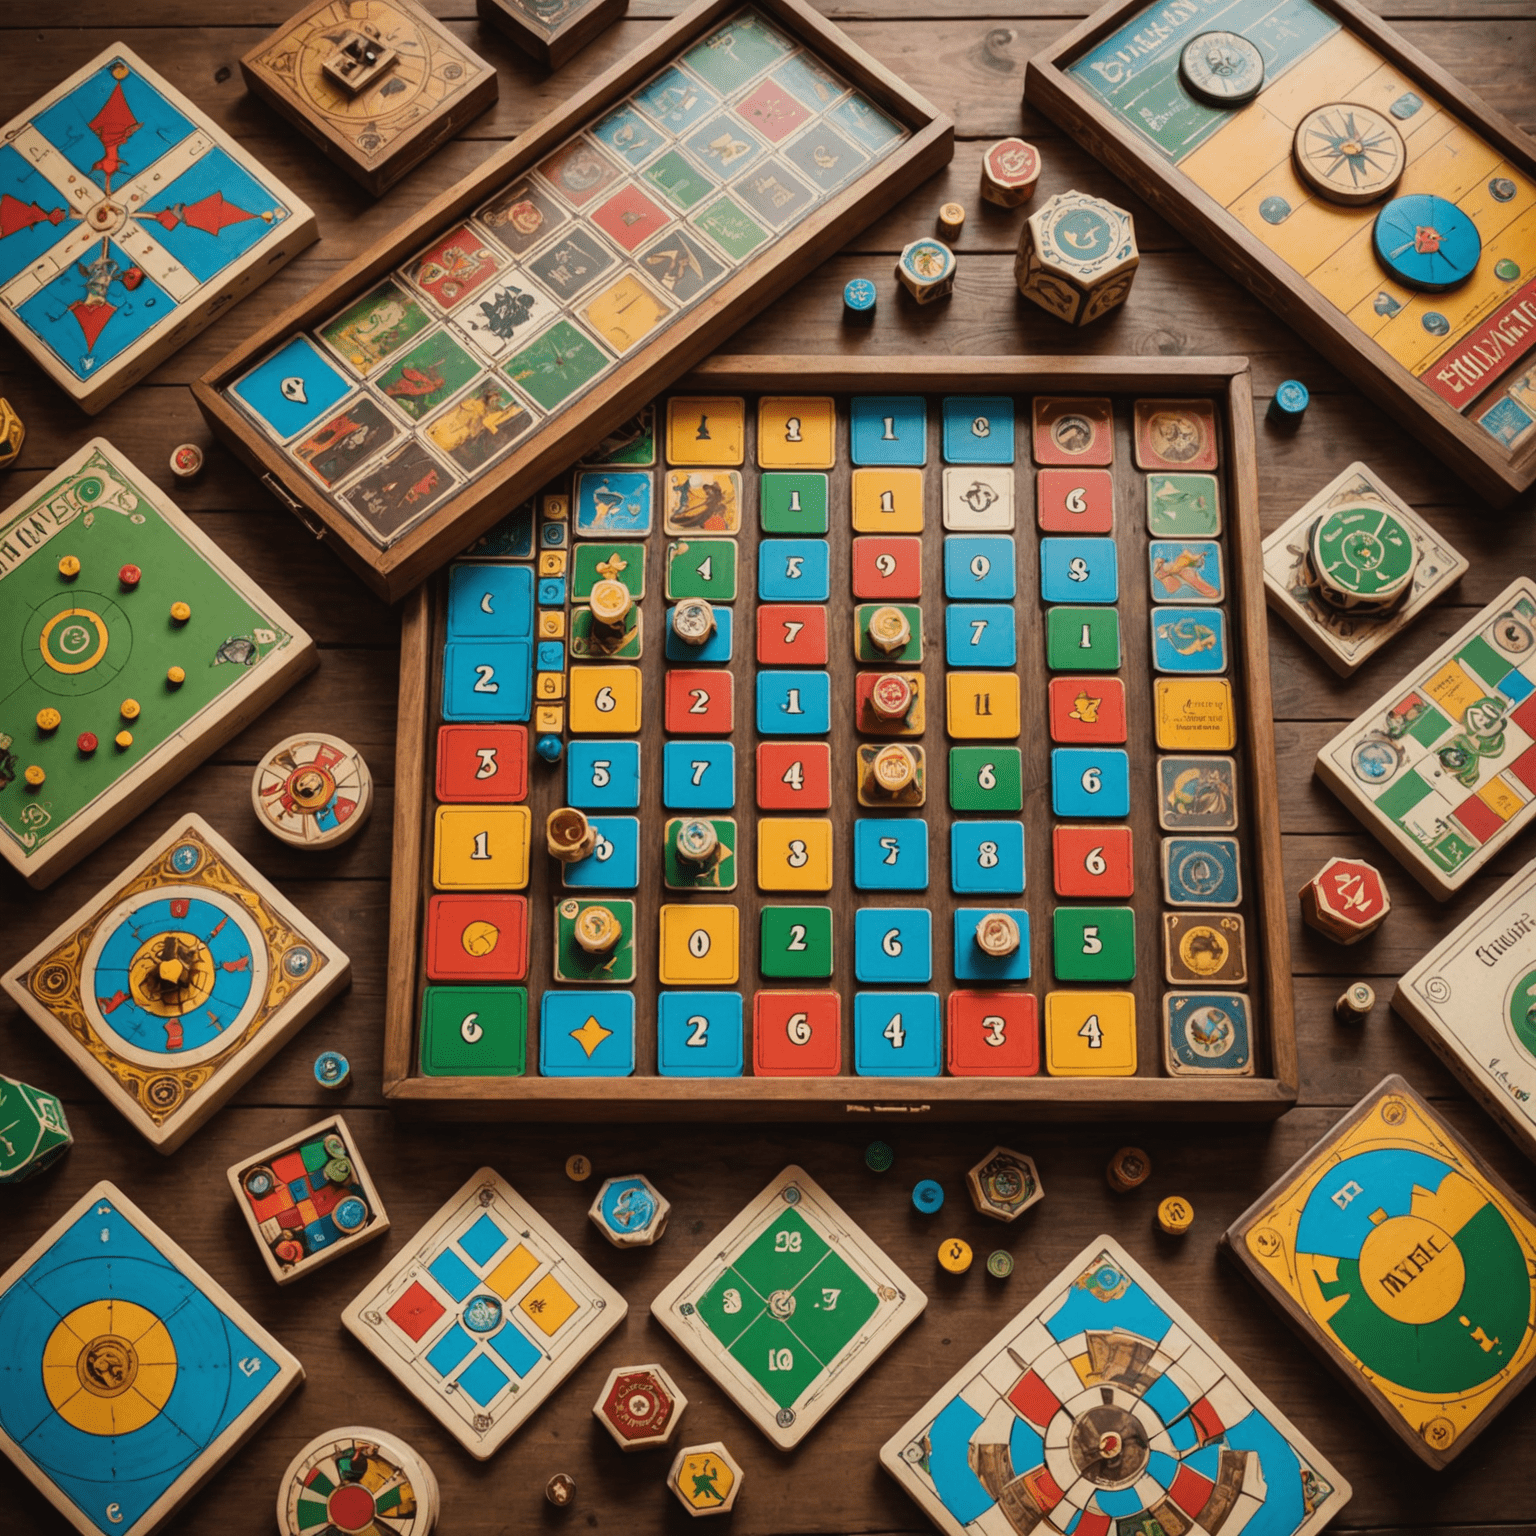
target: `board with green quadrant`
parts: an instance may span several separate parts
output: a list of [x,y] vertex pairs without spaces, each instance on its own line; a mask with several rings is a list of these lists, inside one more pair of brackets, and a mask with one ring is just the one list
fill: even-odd
[[[35,885],[47,884],[245,725],[316,664],[316,651],[307,635],[112,444],[96,437],[0,516],[0,851]],[[190,607],[185,621],[172,616],[176,602]],[[42,783],[28,784],[27,769],[41,770]]]
[[804,1170],[791,1165],[781,1173],[651,1304],[652,1314],[781,1450],[795,1446],[923,1310],[928,1298],[852,1221]]

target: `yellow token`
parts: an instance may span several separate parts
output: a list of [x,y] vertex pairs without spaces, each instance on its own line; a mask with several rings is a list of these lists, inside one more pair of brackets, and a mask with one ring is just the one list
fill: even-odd
[[1182,1235],[1189,1230],[1193,1222],[1194,1212],[1189,1202],[1181,1197],[1173,1196],[1161,1201],[1157,1208],[1156,1219],[1161,1230],[1171,1235]]
[[948,733],[952,738],[989,740],[1016,739],[1020,736],[1020,687],[1018,673],[1000,672],[951,672],[946,675]]
[[190,619],[191,613],[191,606],[183,601],[176,601],[171,605],[170,615],[173,620],[179,623],[183,623]]
[[766,891],[830,891],[833,883],[833,848],[832,823],[829,819],[767,817],[758,822],[757,881],[760,889]]
[[539,576],[544,577],[563,577],[567,570],[567,553],[564,549],[544,550],[539,557]]
[[509,805],[450,805],[437,807],[434,831],[434,886],[440,890],[512,890],[526,888],[529,876],[532,815],[526,804]]
[[973,1258],[973,1253],[969,1244],[958,1238],[950,1238],[943,1241],[938,1250],[938,1260],[941,1267],[947,1272],[953,1274],[963,1274],[970,1268]]
[[633,598],[627,586],[620,581],[606,579],[593,583],[588,600],[593,620],[598,623],[615,628],[622,625],[633,604]]
[[38,788],[44,783],[46,776],[44,769],[37,765],[29,765],[24,771],[24,782],[31,788]]
[[81,563],[79,559],[71,554],[60,558],[58,562],[58,570],[60,575],[66,579],[71,579],[78,575],[81,569]]
[[917,761],[911,749],[898,744],[892,744],[878,750],[871,765],[871,774],[874,782],[882,792],[893,796],[902,792],[916,779]]
[[923,469],[913,468],[860,468],[852,471],[851,484],[852,525],[856,532],[902,533],[921,533],[924,523],[923,488]]
[[535,698],[540,701],[553,701],[563,699],[565,694],[565,675],[560,672],[540,672],[535,675]]
[[60,711],[52,707],[44,707],[37,712],[36,723],[39,729],[46,732],[50,732],[57,729],[61,722],[62,718]]
[[166,677],[168,684],[174,687],[179,687],[185,680],[186,674],[184,669],[179,666],[172,666],[167,670]]
[[124,730],[117,733],[113,740],[119,750],[125,750],[132,746],[134,738],[131,732]]
[[592,1167],[590,1159],[580,1154],[575,1154],[566,1159],[565,1170],[567,1177],[576,1182],[583,1182],[591,1175]]
[[867,629],[870,641],[877,649],[888,654],[905,649],[911,639],[911,625],[906,615],[900,607],[888,605],[876,608],[869,616]]
[[613,950],[618,944],[622,936],[622,926],[616,915],[607,906],[594,905],[579,909],[574,925],[574,935],[581,948],[591,954],[602,954]]
[[659,979],[663,985],[734,984],[739,978],[739,909],[733,905],[699,905],[665,904],[660,908],[660,940]]
[[557,704],[536,705],[535,714],[535,728],[538,732],[560,734],[564,732],[565,714],[563,705]]
[[120,715],[127,720],[137,719],[141,712],[141,706],[135,699],[129,698],[123,701],[120,707]]

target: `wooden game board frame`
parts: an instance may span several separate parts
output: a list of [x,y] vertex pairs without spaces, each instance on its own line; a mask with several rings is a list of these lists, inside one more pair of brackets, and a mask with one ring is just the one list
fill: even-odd
[[331,0],[312,0],[241,56],[240,67],[246,88],[301,131],[327,158],[378,198],[462,128],[498,100],[498,76],[494,67],[413,0],[388,0],[437,47],[450,47],[478,72],[478,78],[437,104],[431,111],[374,154],[367,153],[307,104],[284,78],[261,66],[261,57]]
[[805,0],[751,0],[759,10],[841,73],[910,131],[911,136],[854,182],[739,267],[725,283],[624,359],[589,393],[551,417],[498,464],[470,480],[458,493],[387,548],[380,548],[311,484],[298,465],[241,413],[223,392],[283,338],[322,322],[565,140],[740,6],[744,0],[699,0],[645,44],[537,124],[222,359],[192,386],[197,403],[215,432],[317,538],[327,538],[373,591],[393,603],[615,428],[950,159],[954,140],[953,122],[821,17]]
[[592,40],[626,15],[630,0],[594,0],[552,29],[539,27],[525,20],[514,0],[476,0],[476,11],[481,21],[495,29],[527,54],[550,70],[559,68]]
[[[1226,538],[1232,577],[1230,608],[1237,636],[1242,750],[1250,762],[1253,896],[1248,991],[1257,998],[1261,1018],[1256,1037],[1260,1076],[1242,1077],[858,1077],[679,1078],[650,1075],[616,1078],[424,1076],[419,1071],[414,1047],[424,973],[424,896],[431,890],[434,766],[445,612],[443,581],[420,589],[404,609],[402,633],[383,1086],[386,1097],[438,1116],[554,1120],[590,1119],[883,1120],[894,1118],[960,1119],[983,1109],[1057,1119],[1169,1118],[1264,1119],[1279,1117],[1297,1098],[1298,1074],[1288,931],[1291,902],[1283,882],[1250,378],[1247,359],[1039,357],[838,357],[758,355],[713,357],[676,387],[721,394],[908,392],[1210,395],[1215,398],[1228,480]],[[537,829],[564,794],[564,772],[531,776],[529,800]],[[530,900],[530,968],[546,963],[549,912]],[[743,932],[756,924],[764,898],[745,874],[730,899],[741,908]],[[634,983],[639,1019],[654,1018],[658,981],[649,962]],[[660,708],[652,707],[641,731],[642,755],[657,763],[664,734]],[[751,645],[742,643],[732,664],[738,694],[749,699],[756,668]],[[1125,678],[1138,719],[1152,721],[1150,675]],[[1151,806],[1131,810],[1138,840],[1160,836]],[[1144,1062],[1151,1064],[1149,1020],[1137,1027]],[[1120,516],[1144,517],[1140,504]]]
[[[1111,0],[1047,49],[1030,57],[1026,68],[1025,99],[1067,130],[1209,256],[1271,308],[1412,435],[1432,449],[1458,476],[1494,506],[1501,508],[1536,481],[1536,435],[1513,452],[1433,392],[1310,287],[1305,278],[1250,233],[1212,197],[1149,146],[1074,79],[1068,69],[1092,47],[1144,10],[1147,0]],[[1355,0],[1312,0],[1447,106],[1532,177],[1536,179],[1536,141]]]

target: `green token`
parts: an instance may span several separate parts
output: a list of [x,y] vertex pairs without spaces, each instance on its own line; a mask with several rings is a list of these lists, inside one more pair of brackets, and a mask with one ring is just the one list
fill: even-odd
[[351,1181],[353,1174],[352,1164],[347,1157],[334,1157],[324,1165],[324,1177],[330,1184],[345,1185]]
[[1395,513],[1377,504],[1337,509],[1316,520],[1309,537],[1312,566],[1322,595],[1334,608],[1389,607],[1409,592],[1421,553],[1412,531]]
[[1012,1274],[1014,1267],[1014,1261],[1010,1253],[1004,1250],[997,1250],[988,1255],[986,1262],[987,1273],[995,1278],[1004,1279]]
[[894,1153],[892,1148],[882,1141],[876,1141],[869,1144],[865,1152],[865,1161],[868,1168],[876,1172],[886,1172],[894,1165]]
[[347,1148],[341,1136],[335,1133],[329,1133],[323,1139],[322,1146],[328,1158],[338,1158],[347,1156]]
[[1495,275],[1502,281],[1509,282],[1516,280],[1520,275],[1521,269],[1516,262],[1508,258],[1504,258],[1497,261],[1494,268]]

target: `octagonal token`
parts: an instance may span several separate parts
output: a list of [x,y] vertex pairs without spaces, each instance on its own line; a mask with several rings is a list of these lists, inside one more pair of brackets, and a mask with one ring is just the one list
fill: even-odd
[[593,1407],[593,1412],[623,1451],[633,1452],[667,1444],[674,1434],[687,1404],[687,1398],[660,1364],[652,1364],[619,1367],[611,1371]]
[[1336,857],[1329,860],[1299,894],[1303,919],[1313,928],[1342,944],[1353,944],[1376,930],[1391,910],[1390,898],[1381,873],[1373,866],[1361,860]]
[[667,1484],[691,1515],[700,1516],[729,1513],[739,1495],[744,1475],[743,1470],[720,1441],[683,1448],[677,1455],[668,1473]]
[[1002,1146],[996,1146],[967,1173],[967,1186],[973,1205],[979,1214],[1004,1222],[1012,1222],[1025,1210],[1043,1198],[1043,1190],[1036,1167],[1029,1156]]

